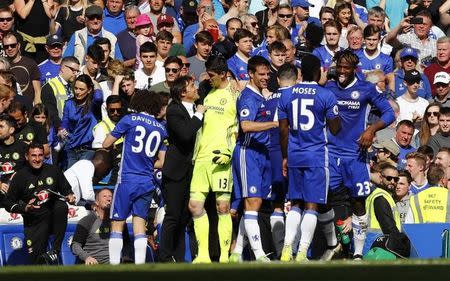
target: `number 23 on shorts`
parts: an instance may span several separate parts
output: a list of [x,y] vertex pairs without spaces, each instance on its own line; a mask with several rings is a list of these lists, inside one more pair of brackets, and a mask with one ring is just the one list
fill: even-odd
[[370,182],[366,181],[362,182],[364,183],[357,183],[356,186],[358,190],[357,196],[368,196],[370,194],[371,190],[371,186]]

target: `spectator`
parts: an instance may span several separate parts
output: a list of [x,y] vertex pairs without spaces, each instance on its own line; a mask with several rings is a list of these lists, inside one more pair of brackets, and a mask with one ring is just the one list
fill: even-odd
[[[156,28],[155,30],[155,34],[159,32],[159,30],[157,26],[157,23],[160,17],[165,16],[169,11],[173,16],[176,12],[172,10],[174,9],[168,5],[165,5],[165,1],[163,0],[149,0],[148,3],[149,1],[150,10],[147,12],[140,11],[143,13],[145,13],[149,16],[152,23]],[[174,20],[173,25],[173,31],[172,29],[173,34],[176,39],[177,42],[181,42],[181,38],[182,38],[178,24]]]
[[283,43],[279,41],[274,42],[268,46],[269,54],[271,64],[269,77],[267,89],[272,93],[276,92],[278,90],[279,86],[277,74],[279,69],[286,61],[286,53],[287,49]]
[[0,10],[0,57],[7,57],[4,49],[3,46],[2,40],[5,35],[12,31],[15,22],[12,10],[7,7],[1,7]]
[[400,236],[401,224],[399,213],[396,210],[396,204],[393,197],[395,193],[396,187],[399,180],[399,175],[398,171],[395,167],[388,164],[384,164],[381,169],[381,182],[368,197],[367,200],[368,230],[367,237],[365,242],[363,254],[367,253],[378,238],[383,235],[388,236],[392,239]]
[[416,194],[425,190],[429,188],[430,186],[427,180],[426,171],[426,164],[427,160],[425,155],[417,152],[411,152],[406,157],[407,161],[405,169],[411,174],[412,180],[410,190],[411,194]]
[[432,94],[436,96],[436,88],[434,84],[434,78],[437,72],[445,72],[450,73],[450,37],[442,37],[437,40],[437,47],[436,45],[437,50],[436,61],[434,62],[426,68],[425,67],[424,73],[428,78],[428,79],[431,84]]
[[78,161],[65,171],[64,175],[70,185],[71,189],[75,196],[75,205],[82,206],[91,207],[95,200],[95,195],[93,185],[95,185],[108,174],[111,168],[111,156],[106,150],[97,150],[93,156],[92,160],[84,159]]
[[436,95],[431,99],[428,101],[438,103],[443,107],[450,107],[450,99],[449,95],[450,89],[450,75],[446,72],[438,72],[437,74],[436,72],[434,79],[434,83],[433,83],[436,89]]
[[413,152],[417,149],[413,147],[412,148],[411,143],[414,131],[414,127],[413,123],[409,120],[402,120],[397,124],[395,136],[394,141],[398,146],[400,150],[398,162],[398,167],[397,165],[398,170],[403,170],[406,165],[406,158],[408,154]]
[[187,57],[190,64],[190,69],[196,80],[196,81],[200,82],[205,79],[206,75],[205,61],[207,60],[211,52],[212,46],[214,42],[211,34],[207,31],[201,31],[195,35],[195,42],[196,54],[191,57]]
[[320,10],[319,15],[320,25],[322,25],[323,26],[327,21],[332,20],[334,21],[335,19],[335,13],[333,8],[325,6],[323,6]]
[[[404,94],[408,90],[404,82],[405,72],[408,71],[418,70],[417,67],[418,57],[417,50],[409,47],[406,47],[399,52],[400,62],[400,68],[394,71],[395,81],[395,91],[397,98]],[[417,93],[418,96],[428,100],[431,98],[431,87],[430,83],[428,79],[424,74],[420,73],[421,79]]]
[[24,54],[35,59],[35,63],[39,63],[46,59],[45,44],[46,40],[46,36],[48,36],[50,29],[50,19],[54,17],[52,9],[54,0],[40,1],[36,1],[14,0],[14,9],[18,16],[15,25],[15,29],[22,37],[24,41]]
[[[447,180],[445,172],[439,164],[431,164],[428,174],[428,177],[433,184],[430,188],[410,197],[410,206],[404,223],[446,223],[450,222],[450,219],[447,215],[448,208],[447,203],[448,193],[448,189],[446,188],[448,179]],[[429,200],[429,198],[433,198],[435,200]]]
[[103,100],[102,93],[94,84],[88,75],[82,74],[75,79],[74,86],[74,97],[66,101],[64,105],[63,117],[61,123],[61,129],[58,133],[59,137],[65,142],[65,150],[67,154],[67,168],[69,168],[78,161],[82,159],[92,159],[94,152],[92,149],[93,134],[92,132],[93,128],[97,123],[97,119],[94,115],[94,110],[100,107]]
[[[257,19],[254,15],[248,14],[241,16],[240,19],[242,22],[242,28],[247,30],[251,32],[253,41],[253,46],[256,47],[260,45],[264,38],[263,34],[264,32],[263,26],[260,27]],[[275,26],[277,25],[273,25],[271,26]]]
[[450,179],[450,149],[447,147],[442,147],[437,154],[434,160],[434,163],[437,164],[441,165],[441,166],[444,170],[447,179]]
[[425,98],[419,97],[417,93],[419,88],[420,83],[422,78],[420,74],[417,70],[413,70],[409,71],[405,71],[404,79],[404,83],[407,89],[405,93],[396,99],[396,100],[400,107],[400,114],[398,118],[399,121],[404,120],[409,120],[414,122],[416,126],[419,125],[423,118],[425,110],[429,103]]
[[238,29],[234,35],[234,40],[237,47],[237,51],[234,56],[227,60],[229,70],[233,73],[234,77],[239,81],[248,81],[249,77],[247,71],[247,65],[252,49],[253,36],[251,32],[245,29]]
[[183,65],[181,69],[180,76],[185,76],[190,75],[190,64],[186,57],[182,55],[178,55],[180,56],[176,56],[182,60]]
[[[292,33],[293,27],[295,25],[293,9],[290,5],[286,4],[281,4],[278,6],[277,15],[277,19],[276,24],[277,24],[285,28],[289,31],[290,37],[292,37]],[[294,34],[293,38],[297,38]]]
[[152,86],[156,84],[165,80],[164,68],[156,65],[157,52],[157,48],[155,44],[151,42],[147,42],[140,46],[140,58],[144,67],[135,71],[136,89],[148,89]]
[[[212,10],[212,15],[205,12],[205,6],[212,6],[212,0],[200,0],[197,9],[198,23],[193,24],[186,27],[184,31],[183,38],[183,43],[185,47],[186,52],[189,57],[195,55],[194,45],[195,41],[195,35],[201,31],[205,30],[205,22],[210,19],[215,19],[215,10],[213,6]],[[226,29],[225,25],[219,24],[218,26],[222,34],[226,34]]]
[[157,54],[158,52],[156,64],[159,66],[163,66],[164,62],[169,55],[170,50],[173,45],[173,35],[168,31],[162,30],[157,34],[155,44],[156,42],[157,50]]
[[21,45],[18,40],[17,35],[13,33],[7,33],[3,38],[3,47],[10,62],[11,66],[11,70],[15,76],[16,80],[19,84],[23,94],[27,98],[29,102],[40,103],[41,101],[41,93],[40,74],[39,69],[35,61],[27,57],[21,55],[21,50],[20,52]]
[[287,38],[283,40],[282,41],[286,48],[286,58],[285,62],[288,63],[295,65],[298,68],[300,68],[300,61],[296,59],[296,49],[292,42],[289,38]]
[[369,24],[365,27],[363,32],[364,38],[365,47],[363,52],[358,53],[360,61],[360,68],[362,71],[364,73],[371,70],[380,69],[386,74],[393,72],[393,61],[391,57],[383,53],[379,49],[379,45],[381,38],[381,30],[374,25]]
[[337,21],[341,27],[341,34],[339,42],[339,46],[345,49],[346,48],[348,47],[347,42],[347,35],[348,31],[354,24],[354,16],[352,6],[344,1],[339,1],[341,2],[336,2],[336,4],[334,8],[336,16]]
[[180,75],[182,64],[181,60],[177,57],[173,56],[171,56],[166,59],[164,63],[165,75],[165,81],[158,83],[154,85],[150,88],[150,91],[158,93],[159,92],[163,92],[169,94],[170,94],[170,89],[173,85],[174,82]]
[[221,17],[218,21],[219,24],[221,24],[225,25],[229,19],[234,18],[238,18],[243,15],[247,14],[249,6],[249,1],[247,0],[226,0],[225,2],[228,6],[229,8],[227,13]]
[[[136,50],[139,50],[140,46],[145,43],[148,42],[154,42],[154,27],[147,14],[142,14],[137,17],[135,26],[136,26],[135,30],[136,36]],[[135,69],[139,69],[142,68],[142,63],[139,58],[139,52],[136,52],[136,60]]]
[[15,94],[13,89],[11,87],[4,84],[0,83],[0,114],[5,112],[11,103],[13,99]]
[[290,38],[289,30],[284,27],[278,24],[272,26],[265,29],[265,39],[263,43],[259,47],[254,49],[252,52],[251,56],[253,56],[257,55],[262,56],[268,60],[269,60],[269,56],[267,46],[271,44],[275,41],[282,41],[286,39],[292,40]]
[[435,135],[437,132],[439,128],[439,121],[440,109],[441,107],[439,103],[430,103],[427,107],[425,111],[425,117],[421,124],[421,127],[419,132],[417,135],[418,141],[420,145],[427,145],[431,137]]
[[93,211],[79,221],[74,234],[71,246],[72,253],[81,261],[86,265],[103,264],[109,264],[109,240],[111,224],[109,216],[112,199],[112,192],[108,189],[104,188],[97,193],[95,197],[95,201]]
[[395,198],[397,208],[400,216],[400,220],[402,224],[405,223],[406,216],[409,208],[410,194],[409,189],[410,191],[410,186],[412,179],[410,174],[406,171],[402,171],[400,172],[399,173],[399,180],[396,187],[395,191],[394,200]]
[[[75,203],[75,197],[71,190],[69,185],[62,172],[57,166],[44,164],[44,153],[42,145],[38,144],[30,144],[26,150],[27,160],[27,166],[19,171],[13,179],[5,199],[6,208],[9,212],[22,214],[24,221],[24,232],[29,256],[33,264],[58,264],[58,258],[64,238],[67,222],[68,207],[64,200],[71,204]],[[55,238],[52,244],[52,250],[46,251],[50,234],[54,234]],[[49,190],[62,194],[62,198],[56,196],[48,191]],[[36,179],[43,183],[36,186]]]
[[310,7],[315,6],[311,4],[306,0],[295,0],[291,2],[294,14],[294,24],[293,22],[294,27],[291,33],[291,37],[295,46],[300,42],[299,37],[301,37],[303,32],[305,31],[308,24],[315,24],[320,27],[321,23],[319,19],[311,16],[310,13]]
[[46,44],[45,48],[48,54],[48,58],[38,65],[41,76],[41,85],[45,85],[46,82],[52,78],[57,76],[59,73],[61,64],[63,48],[64,43],[62,38],[57,35],[52,35],[47,37]]
[[377,164],[387,163],[392,166],[397,168],[398,157],[400,153],[400,149],[398,145],[392,140],[384,140],[376,144],[374,142],[373,147],[377,149],[376,154],[377,160]]
[[[51,124],[48,109],[42,104],[38,104],[33,107],[31,114],[31,118],[34,122],[43,126],[45,131],[47,134],[46,143],[48,143],[49,149],[49,154],[44,161],[47,164],[56,164],[56,156],[54,159],[54,152],[51,150],[59,151],[60,149],[59,139],[57,137],[57,132],[55,128],[50,125]],[[45,150],[45,145],[44,148]]]
[[104,20],[103,25],[104,29],[112,33],[116,36],[120,32],[126,28],[125,14],[123,10],[124,0],[106,0],[106,6],[103,12],[103,16]]
[[80,70],[81,74],[84,74],[89,76],[92,80],[96,80],[97,82],[101,82],[103,79],[100,79],[101,73],[101,68],[102,64],[105,60],[105,54],[104,50],[100,46],[96,44],[92,44],[92,45],[88,47],[86,55],[84,59],[85,63],[81,68]]
[[140,14],[139,10],[136,6],[132,5],[125,8],[125,19],[127,28],[123,30],[117,34],[117,40],[118,46],[123,57],[125,67],[130,67],[135,65],[135,59],[137,50],[136,47],[136,36],[134,32],[135,28],[136,20]]
[[86,19],[85,21],[86,27],[82,29],[77,31],[71,36],[70,40],[67,44],[67,47],[64,53],[64,56],[74,56],[83,64],[88,47],[92,45],[96,37],[104,37],[108,39],[111,43],[111,56],[117,59],[122,59],[122,55],[120,52],[120,48],[117,47],[117,39],[114,34],[108,31],[103,28],[103,11],[101,7],[94,5],[87,7],[85,14]]
[[264,0],[264,3],[266,7],[266,9],[257,12],[255,15],[257,19],[257,25],[262,27],[266,27],[271,26],[275,24],[277,18],[277,14],[278,6],[280,1],[278,0]]
[[171,90],[172,101],[167,108],[167,114],[166,114],[169,145],[163,167],[163,196],[166,202],[166,213],[162,227],[162,233],[164,233],[160,242],[159,254],[161,262],[184,262],[184,250],[185,246],[184,241],[186,226],[189,220],[188,202],[189,200],[189,188],[193,170],[192,159],[197,131],[201,128],[205,107],[199,105],[194,110],[194,103],[199,97],[195,87],[193,78],[188,76],[183,76],[175,80]]
[[433,150],[435,154],[436,155],[440,148],[445,147],[450,147],[450,136],[449,138],[450,130],[450,108],[448,107],[441,107],[439,117],[439,129],[437,133],[433,136],[431,138],[428,143],[428,144]]
[[427,10],[423,10],[416,15],[416,17],[421,18],[424,22],[421,24],[413,24],[413,32],[408,32],[401,34],[399,34],[401,30],[412,26],[409,23],[411,17],[407,17],[402,20],[399,25],[392,29],[388,34],[386,38],[386,43],[400,43],[408,46],[417,50],[418,50],[419,63],[422,68],[428,67],[431,63],[431,59],[436,56],[436,39],[430,37],[429,34],[432,24],[431,18],[431,14]]
[[119,94],[121,98],[123,107],[123,112],[126,113],[128,112],[128,108],[132,98],[135,92],[136,86],[136,81],[134,76],[134,72],[130,71],[127,71],[123,76],[123,78],[120,85],[121,89],[120,94]]
[[76,0],[74,1],[68,1],[64,4],[60,6],[54,20],[51,21],[51,30],[53,30],[53,34],[60,34],[64,42],[69,41],[74,32],[84,28],[85,18],[85,11],[87,7],[87,0]]
[[328,70],[333,61],[334,54],[339,51],[343,49],[339,47],[339,39],[341,32],[340,26],[334,21],[329,21],[324,24],[324,31],[326,44],[320,47],[313,50],[312,54],[319,58],[321,62],[321,65],[324,70]]
[[66,57],[62,59],[59,74],[58,76],[51,79],[42,87],[42,103],[45,105],[49,112],[49,117],[52,127],[59,128],[63,114],[64,103],[68,99],[73,97],[73,94],[70,83],[74,82],[76,77],[79,73],[79,62],[76,58],[72,56],[73,57]]
[[358,26],[353,26],[349,28],[347,36],[348,46],[348,48],[354,52],[356,54],[361,51],[362,51],[363,41],[363,30]]

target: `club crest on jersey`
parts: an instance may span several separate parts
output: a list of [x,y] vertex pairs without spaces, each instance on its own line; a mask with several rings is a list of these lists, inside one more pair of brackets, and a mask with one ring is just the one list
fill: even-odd
[[380,64],[376,64],[375,67],[375,69],[381,69],[381,65]]
[[332,112],[336,115],[338,115],[339,112],[338,107],[339,106],[335,105],[332,110],[334,111]]
[[227,99],[223,98],[220,100],[220,105],[225,105],[227,103]]
[[34,134],[33,133],[29,133],[26,135],[26,139],[29,141],[32,141],[34,138]]
[[19,153],[15,152],[12,154],[12,158],[15,160],[18,160],[20,156]]
[[255,194],[257,192],[257,188],[255,186],[251,186],[249,191],[251,192],[249,193]]
[[357,91],[353,91],[351,94],[351,98],[356,100],[357,99],[360,97],[360,93]]
[[251,114],[250,113],[249,109],[242,109],[240,113],[240,116],[243,117],[247,117]]
[[52,185],[54,181],[52,177],[47,177],[46,180],[46,184],[48,185]]

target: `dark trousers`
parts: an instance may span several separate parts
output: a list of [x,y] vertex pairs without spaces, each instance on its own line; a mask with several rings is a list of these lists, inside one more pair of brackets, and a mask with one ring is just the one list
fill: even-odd
[[190,187],[190,183],[192,175],[192,171],[190,171],[186,177],[178,181],[174,181],[168,178],[163,175],[162,186],[162,192],[166,205],[166,213],[162,225],[160,245],[159,249],[160,259],[161,262],[173,262],[173,258],[177,262],[184,262],[185,250],[185,237],[186,227],[190,221],[191,217],[188,207]]
[[54,202],[49,202],[48,210],[50,211],[36,217],[33,217],[24,222],[24,231],[27,248],[29,253],[30,261],[35,264],[39,263],[39,257],[47,251],[48,240],[50,235],[54,233],[55,239],[52,246],[52,249],[59,253],[60,252],[62,243],[64,238],[67,225],[67,220],[68,208],[66,203],[56,199]]

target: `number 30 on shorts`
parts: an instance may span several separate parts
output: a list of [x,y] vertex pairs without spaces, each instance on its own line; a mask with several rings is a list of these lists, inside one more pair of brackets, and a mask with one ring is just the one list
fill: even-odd
[[371,188],[370,182],[366,181],[362,182],[364,183],[357,183],[356,186],[358,190],[358,196],[368,196],[370,194]]

